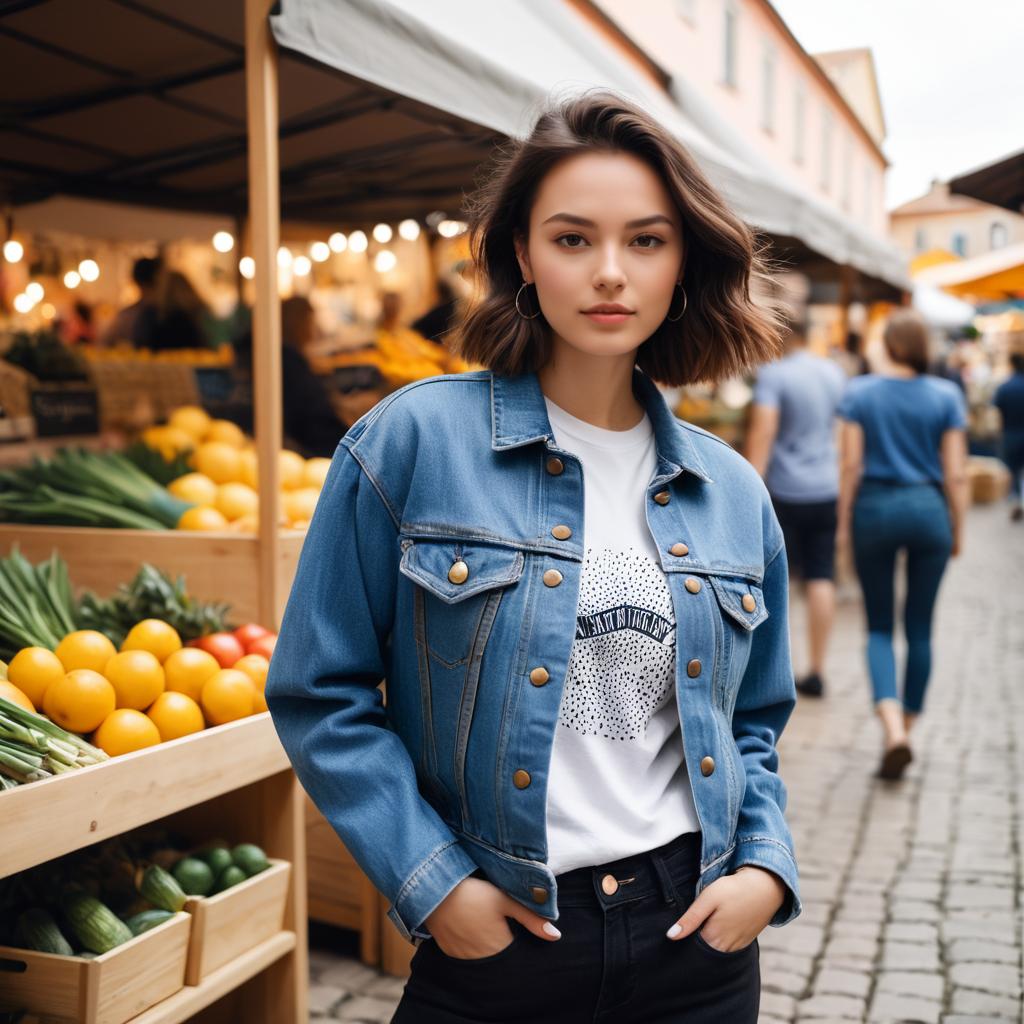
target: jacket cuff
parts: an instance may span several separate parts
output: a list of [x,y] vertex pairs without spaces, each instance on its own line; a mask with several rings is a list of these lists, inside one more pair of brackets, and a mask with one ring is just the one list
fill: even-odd
[[787,846],[775,839],[761,835],[737,840],[736,848],[731,860],[729,874],[744,866],[756,866],[770,871],[781,879],[787,887],[788,891],[782,905],[769,923],[772,927],[781,927],[800,915],[802,908],[799,895],[798,869],[792,852]]
[[457,884],[477,870],[477,865],[457,840],[453,839],[433,851],[405,882],[386,914],[406,940],[431,938],[431,934],[423,925],[424,921],[452,890]]

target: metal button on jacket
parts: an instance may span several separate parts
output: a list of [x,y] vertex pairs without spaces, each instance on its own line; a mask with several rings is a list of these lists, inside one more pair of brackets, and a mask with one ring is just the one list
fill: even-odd
[[548,891],[546,888],[538,886],[533,886],[531,889],[531,897],[535,903],[542,904],[546,902],[548,898]]
[[533,685],[538,686],[544,685],[548,682],[550,677],[548,671],[543,667],[537,667],[530,671],[530,680]]
[[700,675],[702,668],[702,662],[698,659],[691,659],[687,665],[687,673],[690,678],[695,678]]
[[748,612],[753,612],[756,608],[756,599],[750,594],[745,594],[742,599],[742,607]]
[[550,456],[546,462],[546,468],[548,473],[554,475],[558,475],[562,473],[564,469],[564,464],[562,460],[555,456]]
[[566,525],[559,524],[552,528],[551,533],[556,539],[563,540],[570,538],[572,534],[571,528]]
[[528,771],[520,769],[514,773],[513,778],[514,785],[519,789],[523,789],[529,786],[531,782],[531,777]]
[[693,577],[688,577],[684,583],[686,590],[692,594],[697,594],[701,588],[701,582],[697,579]]
[[669,550],[672,555],[679,557],[683,557],[689,553],[689,548],[685,543],[677,542],[671,546]]
[[701,761],[700,766],[702,775],[706,777],[711,775],[715,769],[715,764],[714,759],[710,756],[705,756]]
[[558,586],[562,581],[563,577],[560,571],[556,569],[547,569],[543,575],[543,581],[546,586],[551,587]]
[[662,505],[668,504],[670,500],[670,491],[662,491],[654,494],[654,501]]
[[619,886],[617,879],[611,874],[607,874],[602,877],[601,884],[602,891],[607,895],[613,895],[618,890]]
[[453,564],[448,573],[448,580],[454,584],[462,584],[468,577],[469,573],[467,564],[460,559]]

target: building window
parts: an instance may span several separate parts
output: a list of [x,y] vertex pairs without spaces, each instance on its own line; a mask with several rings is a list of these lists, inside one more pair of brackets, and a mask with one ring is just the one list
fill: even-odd
[[762,58],[762,90],[761,101],[762,105],[761,116],[762,129],[771,134],[774,130],[775,94],[775,78],[776,56],[775,49],[770,43],[765,42]]
[[823,108],[822,125],[822,142],[820,186],[826,193],[830,190],[832,174],[832,150],[833,118],[830,110]]
[[793,147],[793,159],[795,163],[800,164],[804,163],[806,91],[803,81],[798,81],[795,86],[794,97],[794,113],[793,122],[794,126]]
[[738,22],[739,10],[734,0],[726,0],[724,11],[724,57],[723,80],[728,86],[737,87],[737,66]]
[[844,142],[844,154],[842,172],[842,205],[845,210],[851,211],[852,197],[852,175],[853,153],[853,141],[851,135],[846,135]]
[[1008,244],[1008,230],[1004,222],[991,222],[989,233],[989,241],[990,249],[994,250],[1002,247]]
[[693,27],[696,27],[696,0],[676,0],[675,5],[677,15]]
[[926,229],[922,227],[918,227],[915,232],[915,251],[918,253],[924,252],[927,247],[927,234]]
[[951,244],[951,248],[954,253],[961,257],[966,257],[967,253],[967,237],[964,232],[958,231],[953,233]]

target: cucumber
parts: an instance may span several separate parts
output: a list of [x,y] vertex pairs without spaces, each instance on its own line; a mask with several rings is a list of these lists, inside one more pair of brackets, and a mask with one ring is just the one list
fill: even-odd
[[85,949],[95,953],[102,954],[129,940],[133,937],[131,930],[108,908],[96,898],[81,892],[75,892],[65,897],[63,904],[64,914],[75,936]]
[[248,878],[267,869],[269,865],[266,855],[260,847],[250,843],[244,843],[236,846],[231,853],[234,864],[242,869]]
[[215,881],[215,876],[209,865],[196,857],[185,857],[178,861],[172,870],[172,875],[187,895],[193,895],[206,896],[211,892]]
[[17,920],[17,932],[25,948],[41,952],[67,956],[73,956],[73,950],[50,913],[43,909],[33,908],[22,913]]
[[246,881],[247,876],[243,870],[236,865],[230,865],[219,875],[216,881],[213,892],[219,893],[240,883]]
[[140,894],[156,908],[174,912],[180,911],[184,906],[186,899],[186,894],[173,876],[157,865],[150,865],[144,872],[137,887]]
[[170,911],[157,909],[140,912],[126,919],[125,922],[133,936],[137,936],[159,925],[172,918],[174,914]]

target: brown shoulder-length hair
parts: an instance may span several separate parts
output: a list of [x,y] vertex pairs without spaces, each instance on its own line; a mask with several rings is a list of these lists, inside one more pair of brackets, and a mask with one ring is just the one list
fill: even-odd
[[[470,246],[477,273],[477,295],[454,332],[453,347],[463,358],[509,376],[540,368],[548,361],[552,344],[550,329],[543,315],[530,320],[520,316],[514,303],[523,279],[514,249],[515,236],[528,237],[530,211],[542,179],[560,161],[585,152],[627,152],[643,160],[662,178],[682,218],[685,259],[683,283],[687,299],[686,311],[678,322],[664,321],[638,349],[636,363],[653,379],[667,386],[721,380],[781,353],[782,308],[769,300],[756,305],[751,297],[751,282],[767,283],[771,268],[765,249],[751,228],[728,207],[682,144],[641,107],[607,89],[592,89],[549,107],[539,117],[527,138],[502,145],[465,203],[470,225]],[[539,309],[535,287],[526,288],[520,303],[528,314]]]
[[929,365],[929,336],[927,324],[918,312],[912,309],[900,309],[893,312],[887,320],[883,334],[884,345],[890,358],[896,363],[910,367],[920,374],[926,373]]

